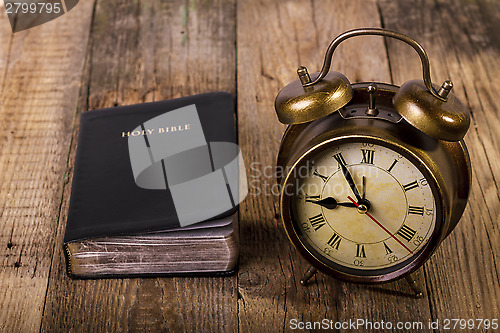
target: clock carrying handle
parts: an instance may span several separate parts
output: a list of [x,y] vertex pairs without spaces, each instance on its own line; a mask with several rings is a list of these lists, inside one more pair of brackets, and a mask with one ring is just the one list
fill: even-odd
[[330,69],[333,53],[340,43],[352,37],[364,35],[377,35],[387,37],[389,37],[403,41],[413,47],[421,59],[424,83],[428,91],[435,97],[442,101],[446,101],[446,97],[440,96],[436,90],[432,86],[430,74],[430,66],[428,57],[426,52],[420,44],[409,36],[385,29],[375,28],[362,28],[348,31],[336,37],[330,44],[327,50],[322,68],[319,76],[314,81],[303,84],[304,87],[311,86],[322,80],[328,73]]

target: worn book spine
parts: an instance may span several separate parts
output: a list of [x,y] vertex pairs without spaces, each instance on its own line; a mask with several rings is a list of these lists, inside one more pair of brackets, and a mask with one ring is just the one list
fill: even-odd
[[68,244],[63,244],[63,248],[66,259],[66,269],[68,276],[72,277],[72,267],[71,254],[69,249]]

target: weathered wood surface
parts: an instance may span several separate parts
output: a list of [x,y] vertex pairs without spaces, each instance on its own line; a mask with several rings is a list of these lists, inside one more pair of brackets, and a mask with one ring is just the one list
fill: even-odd
[[[235,93],[234,4],[226,1],[214,2],[169,2],[159,1],[139,2],[123,1],[97,1],[92,25],[87,62],[78,111],[159,100],[218,90],[224,90]],[[42,331],[52,332],[84,329],[88,331],[133,331],[164,330],[168,328],[172,331],[215,331],[222,327],[231,331],[236,330],[237,321],[236,276],[227,278],[185,278],[86,280],[75,281],[66,277],[63,254],[59,246],[55,249],[52,273],[49,283],[42,327]],[[61,244],[64,234],[64,222],[66,218],[71,182],[65,186],[59,227],[57,233],[57,245]],[[74,141],[71,148],[70,160],[74,160],[74,154],[76,146]]]
[[69,144],[72,140],[73,126],[87,45],[89,26],[92,15],[92,4],[82,3],[81,10],[37,28],[12,35],[5,27],[10,25],[2,9],[0,46],[2,58],[0,76],[2,90],[0,94],[0,207],[1,221],[0,254],[2,258],[0,269],[0,330],[4,332],[23,332],[39,330],[46,300],[48,280],[50,276],[54,249],[60,248],[60,240],[56,238],[63,190],[62,184],[67,165]]
[[[0,20],[0,241],[0,308],[0,331],[12,332],[105,331],[290,331],[290,320],[317,321],[326,318],[336,321],[363,318],[373,321],[412,322],[451,318],[499,318],[500,197],[498,191],[500,172],[500,106],[494,99],[500,95],[500,37],[500,3],[485,1],[346,1],[185,1],[96,1],[82,1],[64,17],[27,31],[12,34],[4,12]],[[270,174],[284,127],[275,118],[273,100],[280,88],[295,78],[297,65],[305,65],[312,71],[319,70],[328,43],[342,31],[360,26],[385,27],[414,36],[430,54],[433,81],[438,83],[449,77],[454,81],[456,94],[472,108],[472,125],[466,140],[473,163],[473,184],[470,203],[460,224],[426,265],[419,277],[427,297],[416,301],[404,281],[374,287],[346,284],[319,273],[310,287],[302,288],[298,281],[308,265],[293,249],[279,223],[276,190]],[[158,100],[215,90],[227,90],[237,95],[239,138],[250,182],[250,194],[240,208],[241,252],[239,274],[229,278],[162,278],[71,281],[65,274],[61,245],[65,226],[80,113],[90,109]],[[343,44],[334,55],[333,68],[347,75],[351,82],[374,81],[401,83],[422,76],[416,54],[404,44],[376,37],[358,37]]]
[[[386,28],[397,30],[417,37],[427,50],[432,61],[433,80],[440,83],[447,78],[453,79],[455,93],[470,107],[472,114],[471,128],[465,140],[470,152],[473,169],[470,203],[459,225],[424,268],[429,300],[433,318],[494,318],[500,315],[500,290],[499,283],[500,267],[497,262],[500,254],[500,231],[498,227],[500,208],[500,199],[498,189],[500,170],[500,136],[498,130],[500,126],[500,105],[494,98],[500,95],[500,68],[499,57],[500,5],[481,1],[477,3],[434,1],[424,1],[412,5],[383,0],[380,5]],[[389,57],[396,85],[420,75],[417,56],[403,57],[402,54],[407,53],[401,45],[388,40]],[[404,15],[406,20],[395,19]]]

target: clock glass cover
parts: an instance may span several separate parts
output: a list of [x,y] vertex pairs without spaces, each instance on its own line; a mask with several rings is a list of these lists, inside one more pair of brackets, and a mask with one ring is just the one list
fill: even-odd
[[361,276],[373,276],[385,274],[399,270],[418,258],[433,236],[438,218],[437,203],[432,184],[426,172],[417,160],[386,143],[371,140],[364,142],[344,142],[313,151],[308,159],[299,163],[292,172],[296,173],[293,194],[288,193],[290,200],[291,218],[294,231],[301,243],[313,257],[328,266],[345,274]]

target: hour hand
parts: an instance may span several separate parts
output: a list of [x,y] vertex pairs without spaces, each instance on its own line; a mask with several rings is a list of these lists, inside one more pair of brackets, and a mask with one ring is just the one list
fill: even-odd
[[363,184],[362,193],[362,199],[365,200],[366,198],[366,178],[364,175],[362,178],[362,186]]
[[362,198],[359,193],[352,177],[346,166],[342,163],[340,163],[341,169],[342,167],[342,172],[349,186],[352,190],[358,202],[359,202],[363,199]]
[[332,197],[327,197],[323,199],[316,201],[309,201],[312,203],[317,204],[328,209],[333,209],[337,207],[337,206],[352,207],[356,207],[355,203],[349,202],[338,203],[336,199]]

